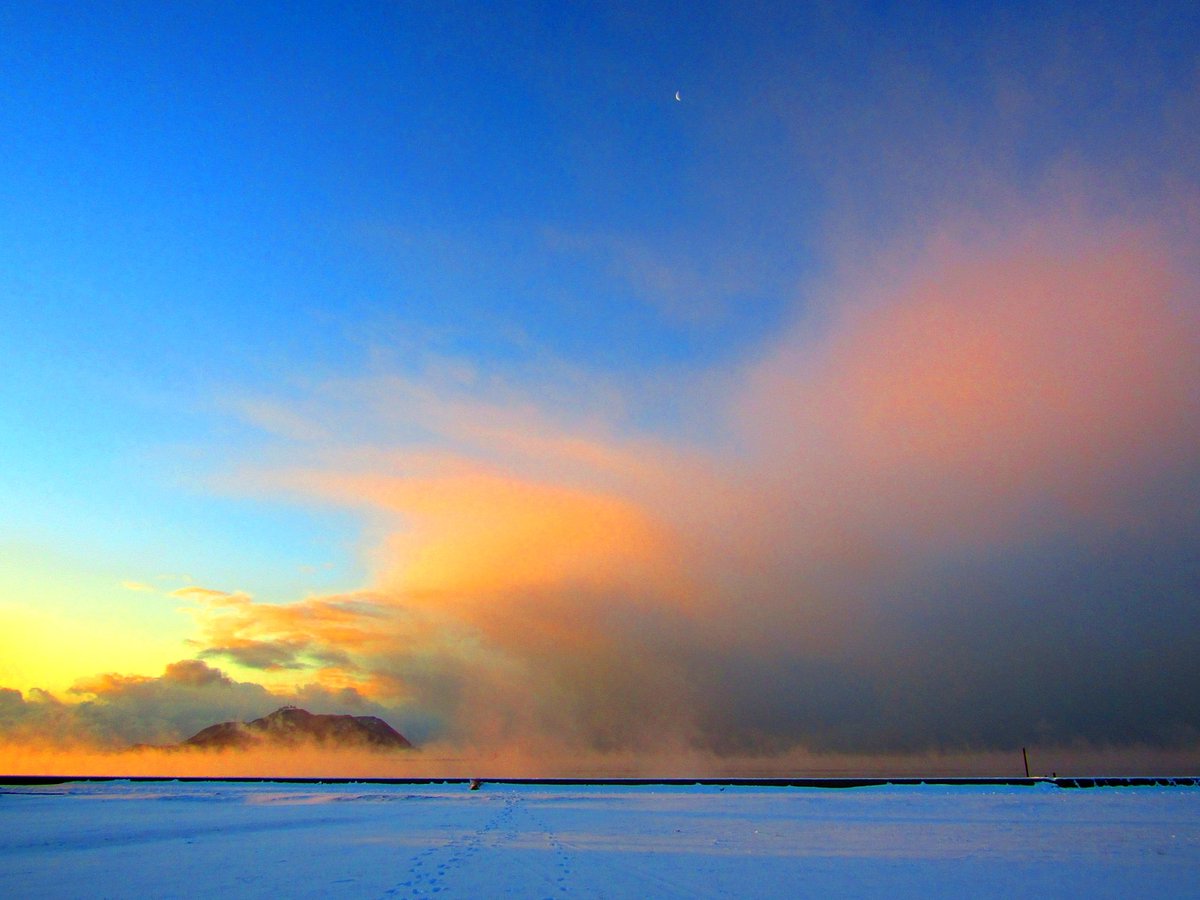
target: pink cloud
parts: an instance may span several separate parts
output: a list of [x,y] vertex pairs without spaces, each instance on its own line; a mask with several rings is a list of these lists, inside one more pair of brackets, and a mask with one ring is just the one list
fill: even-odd
[[[923,634],[961,648],[970,673],[1008,670],[1017,657],[956,627],[960,613],[975,617],[983,635],[1023,602],[1022,589],[990,573],[982,582],[987,608],[952,593],[945,569],[1020,554],[1053,539],[1095,548],[1137,520],[1159,535],[1179,517],[1146,499],[1160,486],[1189,474],[1200,456],[1200,344],[1192,275],[1165,234],[1146,220],[1011,210],[996,223],[944,229],[900,252],[874,254],[829,283],[814,309],[708,399],[709,414],[727,428],[711,448],[622,433],[616,422],[524,400],[512,389],[490,394],[473,379],[424,388],[385,379],[338,387],[367,410],[387,410],[377,442],[354,442],[252,477],[258,484],[371,510],[387,534],[376,542],[374,582],[356,606],[321,597],[276,606],[195,591],[209,652],[264,666],[306,657],[322,674],[436,719],[442,734],[466,742],[550,739],[589,746],[644,746],[673,741],[838,742],[854,731],[842,710],[883,723],[887,708],[914,709],[914,725],[878,725],[898,742],[953,732],[952,714],[924,708],[934,670],[903,657],[904,631],[923,622]],[[1112,617],[1107,584],[1083,580],[1062,595],[1083,614]],[[969,700],[980,684],[970,679],[955,695],[962,733],[990,734]],[[1118,643],[1080,659],[1118,671]],[[397,408],[424,438],[406,441],[394,423]],[[885,740],[865,726],[861,740]]]
[[1156,468],[1186,465],[1197,447],[1198,354],[1195,311],[1182,303],[1184,286],[1162,238],[1146,225],[1050,218],[934,240],[884,282],[854,276],[837,291],[832,314],[818,341],[800,329],[751,370],[739,417],[765,474],[786,485],[785,496],[848,528],[856,524],[872,532],[901,530],[947,541],[995,540],[1027,527],[1050,506],[1052,518],[1106,516],[1125,488]]

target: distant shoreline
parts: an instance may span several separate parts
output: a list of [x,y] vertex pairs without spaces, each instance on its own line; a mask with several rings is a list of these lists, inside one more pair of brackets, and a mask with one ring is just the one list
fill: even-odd
[[1033,786],[1047,784],[1062,788],[1127,787],[1200,787],[1200,776],[1084,776],[1062,777],[919,777],[763,778],[505,778],[426,777],[408,778],[361,777],[277,777],[255,776],[225,777],[196,776],[44,775],[0,775],[0,786],[31,786],[91,782],[137,782],[333,784],[420,785],[467,785],[476,780],[486,785],[573,786],[710,786],[838,788],[889,786]]

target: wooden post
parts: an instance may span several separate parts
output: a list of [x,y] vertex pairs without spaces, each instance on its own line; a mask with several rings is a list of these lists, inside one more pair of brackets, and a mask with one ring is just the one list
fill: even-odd
[[1028,778],[1030,777],[1029,766],[1026,748],[1022,747],[1022,753],[1024,761],[1025,773],[1025,777]]

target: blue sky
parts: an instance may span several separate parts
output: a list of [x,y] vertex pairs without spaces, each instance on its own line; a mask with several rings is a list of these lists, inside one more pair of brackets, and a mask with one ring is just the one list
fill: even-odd
[[[13,5],[0,12],[0,356],[0,548],[11,562],[2,603],[37,647],[52,646],[53,622],[126,632],[154,650],[133,660],[95,646],[86,660],[23,657],[0,674],[12,687],[64,689],[99,670],[151,679],[177,659],[196,656],[278,691],[341,685],[461,739],[467,701],[446,685],[503,681],[492,663],[531,668],[541,658],[476,604],[616,648],[633,639],[598,611],[637,596],[640,610],[696,610],[694,642],[651,651],[671,661],[664,681],[754,683],[775,665],[799,684],[829,670],[863,683],[875,709],[891,676],[928,698],[931,676],[886,642],[885,634],[953,635],[977,685],[1017,664],[968,638],[959,618],[988,629],[1051,590],[1055,568],[1075,572],[1056,622],[1094,602],[1110,626],[1120,615],[1084,573],[1117,542],[1129,595],[1165,611],[1196,591],[1189,505],[1160,502],[1164,493],[1194,499],[1200,95],[1200,15],[1192,5],[886,4],[510,4],[498,10],[438,3]],[[441,624],[333,666],[328,633],[285,631],[267,605],[304,619],[319,604],[362,594]],[[615,674],[599,700],[564,669],[577,720],[549,700],[545,720],[595,743],[628,739],[586,732],[630,690]],[[745,728],[745,742],[849,741],[819,704],[809,733],[772,707]],[[1177,717],[1110,716],[1084,736],[1147,739],[1200,727],[1192,696]],[[1080,650],[1081,668],[1119,674],[1162,642],[1145,634],[1116,649]],[[942,741],[996,742],[999,727],[964,716],[928,726]],[[191,587],[236,597],[237,623],[179,591]],[[303,647],[293,667],[254,668],[255,650]],[[737,696],[692,727],[729,731]],[[982,580],[981,598],[955,600],[963,570]],[[1074,719],[1042,724],[1056,740],[1078,736]],[[782,650],[769,637],[793,632],[823,636]],[[545,565],[482,574],[512,555]],[[1177,639],[1167,682],[1190,672]],[[859,640],[830,623],[863,618]],[[586,523],[600,521],[633,537],[618,541]],[[583,618],[597,633],[588,638],[562,623]],[[700,646],[720,659],[697,672]],[[654,709],[670,692],[629,701]],[[1028,576],[1002,576],[1006,559]]]
[[[806,263],[796,227],[755,203],[771,186],[712,120],[746,89],[745,77],[725,83],[737,61],[713,58],[702,26],[674,23],[671,16],[602,16],[525,10],[478,22],[479,16],[363,4],[335,17],[320,6],[242,10],[230,5],[8,10],[7,162],[4,168],[7,322],[4,352],[14,364],[6,392],[10,490],[24,498],[25,522],[54,533],[81,515],[90,539],[113,528],[111,510],[120,501],[154,533],[168,527],[159,510],[179,471],[162,447],[182,443],[224,446],[245,439],[221,407],[222,399],[248,389],[285,390],[293,380],[361,370],[394,343],[512,358],[534,347],[595,366],[644,371],[736,353],[739,341],[759,336],[785,305],[779,295]],[[253,532],[262,513],[193,509],[167,513],[191,518],[202,532]],[[731,257],[720,269],[769,264],[770,276],[725,274],[733,299],[718,285],[693,301],[686,291],[705,280],[709,254]],[[63,517],[39,498],[67,490]],[[263,527],[296,531],[286,513]]]

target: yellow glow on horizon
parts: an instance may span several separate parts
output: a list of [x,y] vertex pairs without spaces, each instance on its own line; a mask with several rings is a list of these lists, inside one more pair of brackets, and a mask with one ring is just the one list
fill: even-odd
[[158,675],[167,663],[193,654],[183,640],[189,636],[189,623],[177,611],[179,602],[150,591],[130,589],[103,567],[90,568],[60,552],[39,546],[6,544],[0,550],[4,565],[0,566],[0,686],[25,691],[38,687],[60,695],[79,679],[103,672]]

